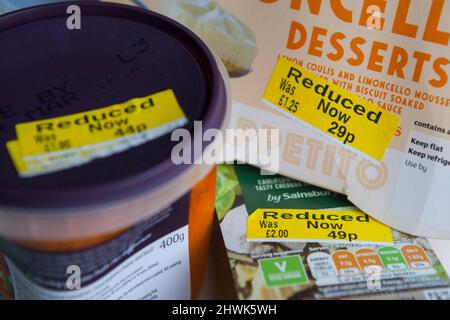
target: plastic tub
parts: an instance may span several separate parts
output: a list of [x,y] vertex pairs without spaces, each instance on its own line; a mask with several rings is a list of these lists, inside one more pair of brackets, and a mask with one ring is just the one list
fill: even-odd
[[[197,296],[202,280],[213,219],[215,184],[215,166],[203,164],[189,164],[175,165],[171,159],[172,148],[181,142],[171,141],[171,132],[121,151],[61,170],[29,177],[19,176],[5,144],[17,138],[17,124],[63,117],[109,106],[171,89],[188,120],[183,128],[192,134],[192,139],[181,143],[194,145],[194,121],[202,121],[203,129],[223,129],[228,121],[228,90],[222,66],[200,39],[181,25],[158,14],[126,5],[84,2],[78,4],[81,9],[81,30],[67,30],[67,4],[54,4],[19,11],[0,17],[0,75],[2,110],[0,119],[1,159],[3,166],[0,176],[0,249],[5,255],[11,276],[16,298],[47,299],[179,299]],[[203,152],[214,144],[202,142],[200,146]]]
[[0,14],[25,8],[32,6],[35,6],[43,4],[54,3],[63,2],[67,0],[2,0],[0,3]]

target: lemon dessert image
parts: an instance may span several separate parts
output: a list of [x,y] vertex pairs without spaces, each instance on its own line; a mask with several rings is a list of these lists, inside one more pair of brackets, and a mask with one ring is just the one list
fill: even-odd
[[249,28],[231,13],[225,10],[218,4],[216,0],[165,0],[159,2],[159,12],[181,23],[201,37],[218,55],[223,62],[231,76],[238,76],[246,74],[251,71],[251,66],[256,57],[257,51],[257,47],[255,37]]

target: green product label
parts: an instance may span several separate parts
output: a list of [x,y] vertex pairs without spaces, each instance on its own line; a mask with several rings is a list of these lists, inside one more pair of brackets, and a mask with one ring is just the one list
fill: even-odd
[[278,175],[260,175],[260,169],[246,165],[235,165],[236,171],[245,201],[247,212],[252,213],[259,208],[274,208],[287,209],[291,208],[314,209],[327,209],[347,207],[354,207],[343,195],[298,181]]
[[390,271],[403,271],[408,269],[408,266],[406,262],[399,249],[398,249],[394,247],[382,247],[378,249],[378,253],[386,269]]
[[267,288],[280,287],[305,284],[309,281],[302,261],[299,255],[295,256],[288,256],[277,258],[262,259],[258,261],[260,270]]

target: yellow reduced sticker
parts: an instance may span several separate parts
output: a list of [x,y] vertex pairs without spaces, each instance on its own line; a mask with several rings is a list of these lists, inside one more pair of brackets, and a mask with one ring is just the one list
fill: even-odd
[[24,160],[31,159],[38,154],[47,157],[51,154],[63,153],[67,150],[75,148],[82,148],[87,149],[91,146],[135,134],[142,133],[158,128],[160,132],[167,133],[169,129],[183,125],[188,122],[172,90],[167,90],[146,97],[132,99],[124,103],[119,104],[76,114],[50,119],[24,123],[16,125],[16,132],[20,147],[20,152]]
[[324,79],[296,65],[285,58],[280,58],[277,63],[263,97],[263,102],[270,107],[283,112],[293,119],[303,124],[339,141],[357,153],[377,161],[381,161],[400,123],[400,118],[395,115]]
[[294,209],[258,209],[249,216],[247,223],[247,241],[282,242],[296,241],[301,242],[325,242],[348,243],[361,243],[384,244],[393,242],[392,233],[392,229],[388,227],[360,211],[315,210]]
[[62,170],[87,163],[97,158],[107,157],[112,154],[122,152],[162,136],[186,124],[188,121],[174,94],[173,90],[167,90],[145,97],[132,99],[123,103],[75,114],[49,119],[17,124],[16,129],[17,140],[9,141],[7,147],[18,172],[22,176],[33,176]]

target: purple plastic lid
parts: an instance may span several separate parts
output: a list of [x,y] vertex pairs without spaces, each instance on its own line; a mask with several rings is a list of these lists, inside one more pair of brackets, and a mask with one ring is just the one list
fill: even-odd
[[20,178],[6,149],[6,142],[15,139],[15,125],[19,123],[62,116],[107,106],[172,88],[189,121],[186,128],[192,132],[194,120],[203,120],[203,129],[220,128],[224,120],[227,98],[225,83],[209,50],[199,38],[179,24],[159,14],[126,5],[89,2],[75,2],[81,9],[81,30],[69,30],[66,26],[68,3],[47,5],[19,11],[0,17],[0,206],[27,208],[50,208],[81,207],[121,200],[138,195],[157,187],[180,174],[188,165],[174,165],[170,158],[172,147],[177,143],[171,141],[169,134],[140,146],[75,168],[32,178]]

